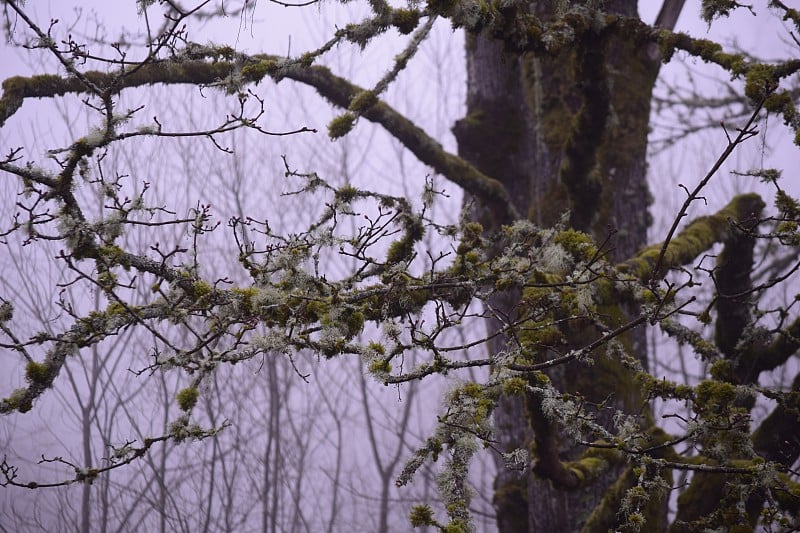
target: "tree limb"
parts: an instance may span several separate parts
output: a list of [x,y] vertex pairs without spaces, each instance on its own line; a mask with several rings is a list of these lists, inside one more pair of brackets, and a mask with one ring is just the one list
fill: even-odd
[[646,247],[634,257],[616,266],[620,271],[630,273],[641,281],[646,281],[652,276],[654,280],[662,278],[669,269],[688,264],[701,254],[709,249],[716,243],[725,240],[730,234],[733,222],[743,222],[757,216],[766,205],[758,194],[751,193],[737,196],[725,207],[714,215],[701,217],[693,221],[667,244],[660,243]]
[[[244,82],[258,82],[267,74],[277,82],[287,78],[314,87],[319,94],[335,105],[347,109],[355,96],[364,93],[363,89],[319,66],[303,67],[272,56],[258,56],[252,59],[246,59],[244,68],[234,62],[197,60],[158,62],[139,66],[134,72],[120,74],[91,71],[84,74],[94,87],[115,87],[119,91],[128,88],[154,84],[187,84],[202,86],[215,84],[233,75],[240,67]],[[482,173],[461,158],[447,151],[423,130],[384,102],[379,101],[362,112],[361,116],[382,126],[425,164],[430,166],[443,176],[489,205],[501,224],[519,218],[505,189],[500,182]],[[77,78],[63,78],[53,75],[39,75],[30,77],[12,77],[3,82],[4,93],[0,101],[0,126],[19,109],[25,98],[42,98],[95,91]]]
[[[717,294],[716,300],[717,318],[715,324],[715,341],[721,352],[729,359],[734,359],[736,347],[746,326],[751,322],[750,303],[750,291],[752,287],[751,275],[753,264],[753,249],[755,245],[755,237],[747,231],[756,225],[752,223],[746,225],[744,232],[738,228],[733,229],[731,238],[726,241],[725,246],[717,261],[718,265],[712,275],[716,284]],[[748,369],[740,369],[748,374]],[[750,374],[750,379],[757,377]]]
[[685,2],[685,0],[665,0],[654,23],[656,27],[670,30],[674,29]]

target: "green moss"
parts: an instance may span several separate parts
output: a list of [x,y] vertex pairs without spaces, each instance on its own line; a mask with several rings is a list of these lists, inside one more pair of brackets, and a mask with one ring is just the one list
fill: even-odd
[[255,313],[254,303],[254,299],[258,294],[258,290],[254,287],[250,287],[248,288],[235,288],[231,289],[231,292],[239,302],[239,305],[242,311],[246,315],[250,315]]
[[257,63],[247,65],[242,68],[241,74],[244,79],[251,82],[259,82],[266,76],[274,71],[277,66],[277,62],[271,58],[258,61]]
[[[546,287],[527,287],[523,290],[520,302],[528,311],[533,312],[539,309],[545,309],[550,308],[552,289]],[[561,281],[561,277],[555,276],[553,278],[541,276],[537,275],[532,281],[538,284],[557,283]]]
[[544,321],[534,322],[533,321],[522,324],[519,338],[523,349],[523,353],[532,355],[539,352],[541,348],[557,346],[564,343],[565,339],[564,334],[552,322]]
[[731,11],[738,7],[742,7],[740,3],[734,0],[702,0],[702,8],[701,15],[704,21],[711,23],[715,18],[722,17],[726,17],[730,15]]
[[395,9],[392,13],[392,25],[397,28],[401,34],[407,34],[413,31],[418,26],[420,18],[420,12],[414,9]]
[[34,95],[42,96],[51,95],[59,92],[64,84],[64,80],[57,75],[43,74],[41,75],[35,75],[28,78],[17,76],[6,79],[2,85],[4,92],[20,94],[25,93],[34,93]]
[[50,370],[46,364],[33,361],[29,361],[26,366],[25,377],[29,383],[37,385],[46,385],[50,383],[51,377]]
[[770,94],[764,102],[764,109],[769,112],[778,113],[783,113],[788,108],[793,108],[794,106],[789,92],[784,90],[776,93]]
[[2,88],[5,93],[17,93],[15,94],[23,93],[26,86],[28,82],[28,78],[20,76],[14,76],[6,79],[2,82]]
[[784,190],[779,190],[776,194],[774,205],[785,218],[794,219],[800,219],[800,203],[789,195]]
[[311,52],[304,52],[300,57],[298,61],[298,65],[304,68],[308,68],[312,66],[317,57],[317,55]]
[[396,288],[384,296],[371,296],[362,301],[360,309],[367,320],[381,320],[388,316],[394,317],[403,315],[407,313],[419,311],[432,297],[432,291],[428,289],[407,289],[403,287],[404,283],[401,276],[383,276],[382,281],[387,285],[391,284]]
[[717,360],[712,363],[709,370],[710,376],[719,381],[731,381],[734,377],[734,368],[732,363],[727,360]]
[[749,66],[744,56],[740,54],[732,54],[723,52],[722,46],[713,41],[705,39],[695,39],[684,33],[674,33],[668,30],[660,30],[657,35],[661,54],[664,62],[668,62],[672,57],[675,50],[683,50],[694,56],[702,59],[706,62],[712,62],[726,69],[734,76],[738,76],[747,72]]
[[669,30],[657,30],[658,49],[661,54],[661,61],[668,63],[672,60],[672,56],[675,55],[675,49],[680,39],[680,34],[674,33]]
[[345,330],[347,338],[352,338],[362,332],[365,321],[365,315],[359,310],[345,308],[341,313],[339,320],[340,324]]
[[446,17],[450,15],[455,7],[457,6],[458,2],[457,0],[428,0],[428,8],[431,13],[441,15]]
[[115,316],[124,315],[128,315],[128,310],[122,303],[115,301],[109,304],[105,312],[108,317]]
[[687,490],[678,497],[678,508],[677,521],[686,522],[688,526],[681,529],[674,527],[672,531],[703,531],[721,528],[726,531],[743,531],[738,527],[746,527],[745,531],[753,531],[743,508],[739,506],[738,497],[732,492],[727,494],[726,487],[732,487],[732,480],[727,476],[697,472]]
[[409,239],[403,238],[391,243],[387,252],[386,262],[392,264],[402,261],[409,260],[414,251],[413,246],[414,242]]
[[468,222],[463,226],[462,230],[462,234],[465,239],[475,240],[476,239],[480,239],[484,233],[484,229],[483,225],[478,222]]
[[494,408],[494,402],[490,397],[489,392],[484,386],[474,382],[469,382],[453,390],[449,396],[449,402],[456,405],[462,403],[467,399],[472,412],[473,422],[476,424],[480,424],[487,420]]
[[213,291],[213,287],[208,283],[201,280],[194,283],[192,287],[192,292],[194,297],[200,298],[209,294]]
[[692,387],[688,385],[679,385],[681,384],[675,386],[674,391],[674,397],[681,399],[688,399],[692,397],[694,392]]
[[774,67],[766,64],[754,64],[748,70],[745,83],[745,95],[754,102],[760,102],[764,99],[777,88],[778,82]]
[[503,394],[510,395],[522,395],[526,392],[527,388],[527,381],[519,377],[513,377],[504,381],[502,385],[502,390]]
[[459,391],[459,395],[463,395],[469,397],[475,398],[479,398],[483,397],[484,393],[484,387],[477,383],[471,382],[463,385]]
[[496,280],[495,285],[495,289],[500,292],[506,291],[512,289],[516,284],[513,279],[505,277],[501,277]]
[[392,367],[389,361],[385,359],[377,359],[370,364],[369,369],[370,373],[379,375],[383,374],[387,374],[392,371]]
[[328,134],[331,140],[335,140],[342,137],[351,131],[355,124],[356,119],[356,115],[350,112],[348,112],[334,118],[328,125]]
[[0,305],[0,323],[9,322],[13,317],[14,312],[14,308],[12,303],[7,301],[3,301]]
[[7,413],[11,411],[15,410],[21,413],[25,413],[31,410],[32,406],[32,402],[27,393],[27,389],[21,388],[13,391],[9,397],[0,401],[0,405],[2,405],[2,411]]
[[328,343],[321,346],[320,353],[324,356],[329,359],[342,353],[346,345],[345,339],[338,339],[332,342]]
[[231,289],[231,292],[236,295],[243,298],[254,298],[258,293],[258,289],[254,287],[250,287],[246,288],[235,288]]
[[[568,287],[561,290],[560,297],[561,295],[560,307],[561,311],[573,316],[580,316],[587,313],[592,313],[597,309],[593,301],[589,301],[581,292],[587,290],[583,287],[576,288]],[[574,322],[576,325],[582,322]]]
[[208,302],[208,297],[213,293],[214,289],[207,281],[199,280],[191,284],[191,285],[186,291],[188,295],[192,298],[197,305],[206,305]]
[[602,458],[589,456],[576,461],[571,462],[567,467],[577,478],[580,484],[593,480],[603,474],[608,468],[608,462]]
[[188,387],[179,391],[176,397],[177,402],[180,409],[187,412],[191,410],[196,405],[199,395],[199,391],[194,387]]
[[717,381],[707,380],[702,382],[695,387],[695,404],[698,409],[707,410],[712,410],[715,412],[727,411],[734,401],[736,397],[736,390],[733,384]]
[[350,202],[356,198],[359,194],[359,190],[355,187],[348,184],[341,187],[336,191],[335,196],[339,201],[346,203]]
[[98,247],[97,251],[100,258],[106,262],[110,266],[119,264],[123,261],[125,254],[124,250],[120,247],[116,245],[107,245]]
[[550,386],[551,382],[550,378],[544,372],[536,371],[533,376],[533,381],[535,385],[542,386]]
[[464,255],[464,262],[472,264],[478,264],[481,260],[481,256],[478,252],[473,250],[468,252]]
[[108,292],[113,290],[117,286],[118,278],[113,272],[109,271],[105,271],[99,273],[97,277],[97,282],[103,290],[103,291]]
[[645,372],[640,372],[635,377],[636,381],[640,384],[644,391],[644,392],[655,395],[659,397],[665,397],[671,393],[675,386],[674,382],[663,379],[659,379]]
[[330,305],[327,301],[321,300],[298,300],[292,299],[289,304],[293,309],[292,315],[302,323],[312,323],[318,321],[327,326],[333,325],[330,315]]
[[434,518],[434,514],[432,508],[428,505],[414,505],[411,510],[409,516],[410,523],[412,527],[417,528],[415,527],[433,526],[436,522]]
[[381,344],[377,342],[373,341],[370,341],[368,345],[368,349],[369,349],[380,355],[385,355],[386,351],[385,352],[385,347]]
[[777,490],[772,493],[778,502],[780,507],[783,509],[789,510],[796,514],[800,514],[800,483],[792,479],[784,473],[779,473],[778,477],[782,486],[783,490]]
[[[468,533],[473,530],[461,519],[454,519],[446,525],[441,529],[442,533]],[[453,513],[457,510],[452,510]]]
[[686,264],[694,260],[697,256],[710,248],[714,243],[722,240],[728,236],[731,228],[731,221],[738,222],[759,213],[764,208],[764,203],[757,194],[743,194],[734,197],[728,205],[714,215],[702,217],[694,220],[679,234],[671,240],[665,252],[660,271],[656,273],[651,272],[655,267],[663,244],[655,244],[644,249],[633,258],[618,266],[621,271],[629,273],[644,281],[655,275],[660,276],[668,269]]
[[593,360],[594,364],[590,367],[575,364],[571,365],[567,371],[570,378],[565,385],[567,390],[574,394],[579,394],[589,401],[601,403],[612,397],[616,403],[623,406],[626,411],[631,411],[637,408],[642,403],[642,395],[633,375],[621,361],[615,358],[605,357],[595,357]]
[[462,255],[476,248],[482,247],[483,243],[483,226],[479,223],[475,222],[471,222],[464,225],[462,232],[461,240],[457,248],[457,253]]
[[354,113],[361,114],[365,112],[378,103],[378,97],[373,91],[367,90],[363,90],[354,96],[349,105],[348,109]]

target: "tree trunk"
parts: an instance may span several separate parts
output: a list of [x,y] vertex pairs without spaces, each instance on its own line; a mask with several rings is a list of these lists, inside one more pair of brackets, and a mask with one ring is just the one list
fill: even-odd
[[[649,195],[646,179],[646,149],[651,96],[659,64],[647,51],[611,35],[604,43],[587,42],[557,56],[512,55],[503,51],[500,42],[470,35],[467,41],[467,115],[454,126],[461,156],[506,186],[517,210],[539,226],[552,227],[570,209],[569,226],[591,234],[600,242],[611,236],[610,261],[625,259],[646,243]],[[611,485],[624,474],[620,468],[610,470],[591,486],[571,491],[562,489],[544,476],[540,477],[530,469],[522,475],[505,469],[500,463],[494,494],[500,532],[541,531],[580,531]],[[591,370],[577,362],[549,373],[554,385],[561,390],[580,391],[587,400],[599,402],[611,397],[610,407],[627,408],[641,405],[634,387],[623,382],[628,376],[618,362],[598,358]],[[494,412],[496,436],[505,452],[518,448],[531,449],[552,435],[535,435],[534,426],[541,432],[559,431],[542,419],[537,426],[536,398],[504,397]],[[571,185],[565,163],[565,153],[580,164],[590,165],[585,181]],[[628,349],[646,364],[645,331],[635,331],[624,342]],[[504,294],[492,302],[493,308],[512,316],[520,295]],[[560,460],[573,460],[583,451],[556,434]],[[636,1],[630,0],[606,2],[606,10],[636,16]],[[543,21],[554,16],[555,2],[536,2],[532,9]],[[496,338],[489,348],[495,352],[504,349],[503,338]],[[615,524],[593,521],[591,529],[607,530]],[[635,310],[620,308],[619,323]],[[476,209],[475,217],[483,222],[492,219]],[[499,324],[490,320],[489,328],[496,329]],[[573,338],[575,345],[584,345],[580,338]]]

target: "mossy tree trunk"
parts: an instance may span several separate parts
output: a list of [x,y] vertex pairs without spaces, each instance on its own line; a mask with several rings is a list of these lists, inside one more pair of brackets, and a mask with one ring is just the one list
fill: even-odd
[[[646,242],[649,195],[646,180],[646,151],[651,95],[660,62],[650,50],[613,35],[599,35],[555,56],[535,55],[518,56],[504,51],[500,42],[474,36],[467,39],[467,116],[454,126],[461,156],[505,185],[518,210],[539,226],[555,226],[569,210],[568,225],[591,234],[601,243],[608,238],[608,259],[618,261],[631,256]],[[620,468],[611,468],[590,485],[577,488],[562,487],[547,458],[574,461],[583,450],[568,443],[553,424],[540,413],[535,398],[524,399],[503,397],[494,415],[497,438],[506,451],[521,448],[533,450],[533,469],[521,475],[500,466],[495,488],[495,501],[500,532],[582,530],[590,514],[603,515],[597,508],[612,485],[624,474]],[[549,376],[560,390],[579,391],[590,403],[611,400],[598,415],[603,423],[610,423],[609,407],[632,408],[641,400],[624,381],[630,378],[615,361],[599,360],[590,368],[576,362],[553,370]],[[626,340],[627,347],[646,364],[645,332],[636,330]],[[636,1],[630,0],[606,2],[607,10],[636,16]],[[506,294],[492,306],[512,317],[519,299]],[[544,21],[555,16],[556,2],[537,2],[533,9]],[[566,332],[571,344],[579,345],[585,332]],[[591,528],[605,531],[614,524],[593,519]],[[503,350],[503,340],[498,337],[489,349]],[[619,308],[620,324],[631,310]],[[484,213],[475,213],[483,221],[491,219]]]

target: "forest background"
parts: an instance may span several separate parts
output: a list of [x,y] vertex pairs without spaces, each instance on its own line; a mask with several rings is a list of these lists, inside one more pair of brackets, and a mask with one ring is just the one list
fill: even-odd
[[[440,463],[424,462],[411,485],[395,486],[404,466],[436,431],[449,402],[469,383],[488,383],[488,364],[386,386],[386,368],[371,367],[376,358],[320,357],[321,349],[292,352],[292,358],[260,354],[245,363],[205,374],[196,359],[192,374],[154,371],[154,346],[193,343],[197,331],[164,328],[169,340],[159,339],[160,327],[91,341],[64,365],[52,389],[38,398],[31,413],[5,415],[0,436],[6,471],[20,477],[13,482],[63,485],[50,489],[9,487],[1,492],[3,524],[11,530],[47,530],[66,517],[74,530],[243,530],[285,531],[366,529],[372,531],[406,530],[413,505],[429,503],[443,524],[461,519],[442,500]],[[248,286],[248,271],[234,268],[250,241],[300,233],[315,224],[334,190],[368,190],[408,200],[432,228],[461,225],[456,237],[464,241],[464,195],[380,128],[360,119],[353,131],[331,143],[325,131],[342,114],[301,84],[264,82],[237,92],[218,87],[148,86],[124,90],[115,104],[118,109],[143,109],[140,128],[164,127],[165,131],[212,131],[238,111],[259,114],[261,133],[249,129],[121,143],[88,164],[87,176],[102,171],[104,178],[86,181],[85,212],[99,222],[121,210],[108,208],[103,195],[121,203],[143,193],[154,220],[176,213],[170,223],[135,224],[124,234],[125,249],[158,256],[183,248],[211,285]],[[753,111],[743,93],[743,81],[690,56],[677,54],[661,71],[653,102],[648,158],[653,208],[648,243],[662,240],[686,198],[686,189],[700,181]],[[5,234],[0,296],[14,305],[13,330],[17,340],[64,331],[80,316],[106,312],[112,302],[103,269],[64,268],[64,241],[32,240],[16,230]],[[186,40],[202,46],[223,42],[246,54],[269,52],[294,58],[325,45],[335,30],[371,16],[370,5],[317,3],[301,9],[266,3],[248,4],[223,16],[187,18]],[[464,36],[444,17],[434,22],[409,64],[386,89],[385,99],[454,153],[459,149],[451,128],[466,112],[467,74],[464,65]],[[734,151],[692,205],[690,218],[719,212],[736,194],[758,191],[769,203],[776,185],[746,171],[792,167],[796,148],[781,116],[759,116],[758,132]],[[59,43],[87,43],[90,50],[134,49],[147,25],[159,26],[158,6],[82,4],[76,8],[67,3],[26,5],[22,8],[46,31],[52,18]],[[40,160],[56,147],[70,147],[97,129],[97,115],[74,96],[27,101],[0,129],[2,152],[25,146],[24,160]],[[719,41],[727,49],[772,60],[797,55],[783,11],[757,7],[757,18],[746,7],[709,25],[697,16],[703,6],[687,1],[675,29]],[[392,31],[361,51],[358,45],[336,46],[314,60],[363,87],[376,86],[410,38]],[[648,328],[650,374],[696,386],[710,375],[713,360],[699,357],[695,347],[677,344],[657,327]],[[5,2],[8,40],[4,44],[1,78],[60,71],[52,53],[18,48],[32,33]],[[476,491],[468,506],[473,527],[484,532],[498,528],[493,490],[500,446],[491,446],[472,462],[469,480]],[[762,420],[782,402],[778,392],[790,389],[796,365],[791,359],[762,378],[758,401],[749,408],[753,422]],[[31,366],[10,337],[3,348],[3,397],[31,383]],[[476,301],[463,316],[464,327],[442,328],[442,343],[467,346],[483,338],[485,312]],[[773,334],[794,318],[792,277],[760,293],[763,311],[780,308],[785,315],[770,326]],[[451,254],[459,243],[427,230],[408,271],[421,275],[440,254]],[[687,415],[685,397],[653,402],[656,416],[669,415],[663,427],[685,431],[689,425],[674,422]],[[765,279],[793,271],[792,253],[769,250],[756,272]],[[4,225],[20,213],[20,182],[7,173],[1,184]],[[322,254],[324,274],[336,280],[359,268],[359,256],[344,257]],[[92,468],[126,462],[130,450],[159,435],[168,435],[136,460],[85,481]],[[168,287],[129,280],[129,302],[145,302]],[[716,294],[710,288],[694,296],[693,309],[707,308]],[[427,356],[409,349],[399,369],[411,370]],[[175,424],[187,410],[193,413],[188,433],[176,439]],[[639,7],[643,20],[654,21],[660,7],[644,1]],[[795,175],[779,182],[790,197],[800,194]],[[434,308],[420,310],[417,326],[439,320]],[[485,351],[472,347],[458,351],[466,360],[487,358]],[[341,224],[357,234],[361,218],[349,215]],[[675,477],[674,487],[685,487],[693,475],[690,469]],[[365,337],[387,338],[385,330],[366,325]],[[713,327],[691,323],[700,334],[713,339]],[[318,177],[328,185],[296,195]],[[375,248],[388,251],[392,234],[387,234]],[[250,218],[266,225],[236,224]],[[701,260],[694,276],[709,269]]]

